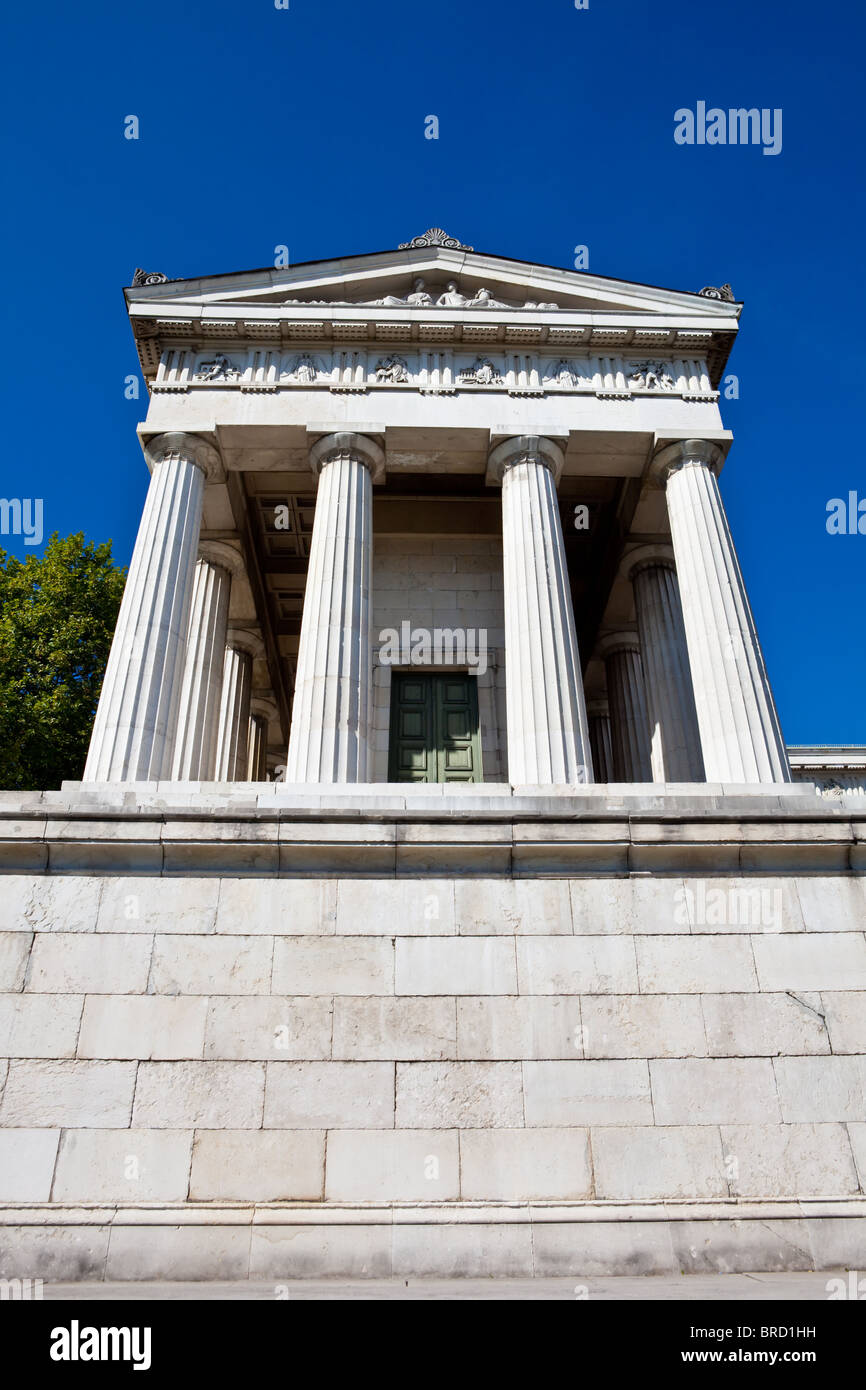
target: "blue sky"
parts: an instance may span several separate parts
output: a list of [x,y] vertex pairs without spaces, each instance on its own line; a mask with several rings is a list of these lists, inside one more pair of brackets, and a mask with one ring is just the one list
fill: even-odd
[[[722,404],[736,439],[721,484],[789,743],[866,741],[865,535],[827,535],[827,500],[866,491],[860,418],[864,374],[859,326],[864,307],[862,105],[863,12],[860,6],[747,0],[695,7],[598,0],[579,12],[571,0],[486,5],[296,0],[278,11],[271,0],[197,0],[159,11],[141,4],[69,6],[50,2],[10,12],[2,95],[7,213],[3,223],[6,406],[0,496],[43,497],[46,529],[113,540],[117,559],[128,563],[148,477],[133,432],[146,404],[124,399],[124,377],[138,368],[121,292],[137,265],[178,277],[270,265],[276,244],[288,244],[293,262],[388,248],[436,224],[479,249],[570,268],[576,244],[588,245],[592,272],[688,290],[729,281],[746,306],[730,366],[740,379],[740,399]],[[676,145],[673,112],[701,101],[709,106],[782,108],[782,153],[767,157],[759,147]],[[139,116],[140,140],[123,139],[124,116]],[[439,140],[424,139],[424,119],[439,116]],[[21,537],[0,537],[0,545],[24,555]]]

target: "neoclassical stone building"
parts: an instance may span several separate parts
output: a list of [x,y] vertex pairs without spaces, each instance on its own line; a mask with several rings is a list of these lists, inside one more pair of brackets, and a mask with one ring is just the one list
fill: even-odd
[[741,310],[729,287],[673,291],[481,254],[434,228],[394,251],[190,280],[137,272],[126,301],[150,399],[138,434],[151,477],[82,783],[0,799],[0,1275],[95,1278],[287,1278],[310,1274],[497,1274],[829,1267],[866,1261],[866,816],[863,749],[787,751],[717,481],[731,443],[718,401]]

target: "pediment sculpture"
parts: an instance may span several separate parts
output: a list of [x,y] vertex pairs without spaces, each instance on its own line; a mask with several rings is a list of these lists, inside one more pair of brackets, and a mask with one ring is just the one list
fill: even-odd
[[378,362],[375,370],[376,380],[382,382],[399,383],[408,381],[408,364],[403,358],[396,356],[387,356]]
[[470,384],[488,385],[496,383],[501,383],[503,379],[498,369],[490,359],[484,359],[478,358],[472,367],[460,372],[458,380],[463,384],[472,383]]
[[638,389],[658,389],[671,391],[675,389],[675,380],[669,364],[661,361],[642,361],[631,363],[628,374],[629,385]]
[[226,356],[218,354],[212,358],[199,364],[193,375],[196,380],[203,382],[221,380],[230,381],[237,380],[241,373]]
[[282,303],[310,307],[404,307],[482,309],[531,309],[544,310],[559,309],[558,303],[527,301],[522,305],[509,304],[493,297],[490,290],[482,286],[470,297],[463,295],[456,280],[448,281],[445,289],[436,299],[427,291],[424,277],[418,277],[414,280],[411,292],[405,296],[388,295],[369,301],[309,300],[293,298],[282,301]]

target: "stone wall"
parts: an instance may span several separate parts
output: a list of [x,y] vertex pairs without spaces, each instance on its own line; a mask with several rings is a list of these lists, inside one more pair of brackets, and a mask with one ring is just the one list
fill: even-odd
[[[505,675],[502,542],[499,538],[438,536],[424,537],[376,537],[374,542],[372,617],[374,661],[373,780],[382,784],[388,781],[388,746],[391,682],[391,667],[378,662],[379,634],[383,629],[398,629],[407,620],[413,628],[483,630],[487,654],[487,670],[477,676],[484,782],[502,783],[507,780],[507,747],[505,713]],[[450,669],[431,666],[422,669]]]
[[36,1277],[278,1277],[317,1273],[577,1273],[635,1270],[825,1266],[864,1259],[866,1176],[866,881],[860,873],[533,876],[296,877],[8,872],[0,884],[0,1190],[0,1274]]

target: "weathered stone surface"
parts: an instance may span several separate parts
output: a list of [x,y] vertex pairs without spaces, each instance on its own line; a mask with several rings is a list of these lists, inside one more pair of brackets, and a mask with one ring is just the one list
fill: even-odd
[[454,1063],[398,1063],[396,1082],[396,1123],[398,1128],[477,1128],[481,1127],[512,1128],[523,1125],[523,1102],[520,1064],[508,1062],[458,1062]]
[[105,881],[98,877],[85,877],[77,875],[11,875],[3,877],[3,892],[0,904],[0,930],[87,932],[95,930],[99,903]]
[[0,1124],[11,1126],[38,1126],[72,1128],[123,1128],[129,1125],[136,1071],[135,1063],[123,1061],[34,1061],[10,1061],[9,1072],[0,1107]]
[[273,935],[332,935],[335,931],[337,883],[332,881],[269,879],[239,879],[223,878],[219,883],[219,898],[215,928],[220,933],[231,933]]
[[851,991],[839,992],[824,991],[820,994],[833,1053],[853,1053],[866,1054],[866,992]]
[[574,934],[594,935],[607,933],[628,934],[689,932],[688,909],[681,878],[673,876],[655,879],[651,878],[571,879],[570,890]]
[[584,1055],[588,1058],[622,1058],[704,1056],[707,1050],[701,1001],[697,996],[657,994],[644,997],[635,995],[585,996],[581,999],[581,1017],[583,1028]]
[[281,994],[312,995],[391,995],[394,991],[394,948],[390,939],[369,940],[343,936],[322,938],[275,939],[274,946],[273,991]]
[[814,934],[755,937],[753,942],[755,959],[761,989],[769,991],[780,990],[854,990],[866,988],[866,940],[862,933],[834,933],[824,931]]
[[136,1127],[162,1129],[210,1128],[215,1129],[256,1129],[261,1126],[264,1094],[264,1065],[256,1063],[200,1061],[154,1062],[139,1064],[132,1124]]
[[[52,1179],[60,1134],[58,1129],[15,1128],[11,1129],[0,1129],[0,1202],[47,1202],[51,1194]],[[4,1276],[8,1277],[4,1262]]]
[[790,1198],[812,1196],[853,1195],[860,1190],[847,1130],[843,1124],[786,1124],[782,1125],[726,1126],[721,1130],[732,1193],[741,1196]]
[[253,1131],[243,1130],[198,1130],[195,1135],[190,1182],[190,1199],[198,1201],[232,1200],[261,1202],[320,1199],[323,1193],[325,1136],[322,1130]]
[[866,1113],[866,1059],[861,1056],[831,1056],[827,1057],[779,1057],[773,1062],[781,1107],[781,1118],[787,1123],[846,1121],[861,1121]]
[[421,1201],[436,1202],[456,1199],[460,1194],[458,1140],[457,1131],[437,1130],[348,1130],[334,1131],[328,1135],[326,1197],[329,1201]]
[[86,999],[82,1018],[78,1054],[81,1058],[130,1059],[198,1059],[202,1057],[207,1000],[203,998],[162,998],[154,995],[136,996],[91,996]]
[[292,998],[268,996],[245,998],[212,998],[208,1004],[204,1049],[204,1058],[243,1060],[322,1060],[331,1055],[332,1003],[330,998]]
[[196,1281],[212,1279],[214,1270],[218,1270],[220,1278],[226,1280],[246,1279],[250,1273],[249,1257],[251,1234],[249,1225],[148,1226],[116,1224],[112,1226],[104,1276],[108,1280],[131,1281],[157,1281],[165,1279],[165,1270],[170,1270],[174,1279]]
[[409,1275],[472,1278],[530,1276],[533,1268],[532,1233],[528,1224],[513,1225],[478,1222],[468,1225],[396,1225],[392,1230],[393,1276]]
[[866,926],[866,878],[861,874],[857,876],[826,876],[809,878],[801,877],[795,880],[806,931],[834,932],[849,931],[862,932]]
[[526,1125],[534,1127],[653,1123],[647,1062],[638,1060],[586,1061],[526,1061],[524,1067]]
[[690,929],[693,934],[733,934],[769,931],[784,932],[798,932],[805,929],[795,880],[780,876],[774,877],[746,876],[685,878],[684,887]]
[[286,1062],[269,1062],[264,1115],[264,1128],[391,1128],[394,1123],[394,1064],[386,1062]]
[[684,1199],[727,1197],[728,1189],[722,1148],[717,1127],[671,1126],[623,1126],[594,1128],[591,1135],[593,1163],[597,1197],[617,1200]]
[[592,1191],[592,1168],[590,1159],[588,1131],[580,1128],[561,1129],[463,1130],[460,1134],[460,1196],[464,1199],[515,1201],[530,1199],[580,1200],[589,1197]]
[[[87,1282],[104,1279],[109,1236],[108,1225],[15,1225],[11,1223],[0,1228],[0,1260],[5,1278],[41,1278],[47,1283],[54,1280],[65,1280]],[[41,1271],[34,1277],[33,1270]]]
[[105,879],[96,923],[97,931],[128,933],[137,932],[182,934],[187,933],[202,934],[214,931],[220,884],[218,879],[203,877],[168,879],[153,876]]
[[187,1198],[192,1138],[190,1133],[147,1129],[115,1130],[65,1130],[61,1140],[53,1191],[54,1201],[77,1203],[111,1202],[182,1201]]
[[33,938],[30,934],[21,932],[0,933],[0,990],[14,992],[20,991],[23,987]]
[[249,1278],[277,1281],[338,1276],[349,1278],[389,1278],[392,1271],[392,1225],[384,1223],[374,1226],[329,1224],[324,1227],[309,1225],[257,1225],[253,1228],[250,1249]]
[[771,1060],[749,1058],[716,1059],[653,1060],[649,1062],[655,1123],[659,1125],[685,1125],[756,1123],[781,1120]]
[[148,936],[51,933],[37,936],[32,949],[28,980],[28,990],[38,993],[89,993],[112,994],[143,993],[146,989],[153,941]]
[[633,941],[627,938],[610,936],[589,938],[534,938],[518,940],[517,949],[519,992],[523,994],[551,994],[556,995],[637,992],[637,982]]
[[[533,1249],[534,1273],[540,1277],[575,1276],[582,1280],[613,1272],[620,1275],[648,1275],[674,1272],[677,1268],[672,1250],[670,1230],[667,1223],[634,1221],[626,1223],[580,1221],[576,1222],[538,1222],[533,1227]],[[749,1269],[761,1266],[749,1265]]]
[[583,1053],[583,1035],[581,1031],[581,1000],[576,997],[529,996],[525,997],[473,997],[456,999],[458,1057],[469,1060],[572,1059]]
[[655,936],[635,941],[640,989],[644,993],[684,993],[695,994],[723,990],[731,992],[754,991],[758,988],[749,937],[735,936],[692,938]]
[[830,1040],[820,1013],[820,996],[816,994],[793,995],[785,994],[704,994],[700,1000],[706,1025],[707,1049],[711,1056],[774,1056],[786,1053],[803,1054],[819,1054],[830,1052]]
[[75,1056],[83,1002],[82,996],[36,995],[24,993],[0,995],[0,1053],[9,1057],[58,1059]]
[[517,992],[517,976],[513,940],[493,937],[457,939],[428,938],[396,939],[396,956],[395,987],[397,995],[416,995],[513,994]]
[[157,936],[154,941],[153,963],[151,973],[152,988],[158,993],[184,995],[250,995],[270,993],[273,950],[273,939],[257,937],[221,937]]
[[337,933],[344,935],[372,935],[428,936],[452,935],[456,932],[454,904],[455,887],[453,881],[431,878],[403,880],[365,880],[344,878],[337,884]]
[[461,935],[532,934],[571,934],[572,926],[568,880],[523,881],[510,879],[473,879],[455,882],[454,889],[457,930]]
[[451,998],[410,997],[392,998],[379,997],[370,999],[346,998],[334,1000],[333,1057],[351,1060],[436,1060],[456,1057],[456,1023],[455,1000]]

